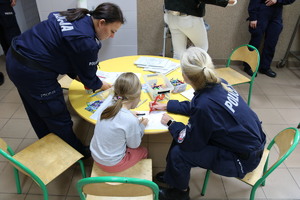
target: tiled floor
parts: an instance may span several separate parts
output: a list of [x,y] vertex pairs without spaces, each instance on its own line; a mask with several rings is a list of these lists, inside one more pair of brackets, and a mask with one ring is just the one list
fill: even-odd
[[[259,74],[255,82],[251,104],[251,106],[263,122],[263,127],[268,137],[268,141],[277,133],[285,128],[292,126],[297,126],[300,121],[300,66],[280,69],[273,68],[279,74],[275,79]],[[16,89],[6,75],[4,56],[0,56],[0,71],[5,73],[5,82],[0,88],[0,137],[4,138],[7,142],[16,152],[38,139],[37,138],[30,124]],[[266,186],[257,190],[256,199],[279,199],[283,200],[290,199],[300,199],[300,146],[298,146],[289,159],[274,172],[270,176],[267,180]],[[200,189],[202,186],[205,170],[198,168],[192,170],[190,185],[191,191],[190,195],[193,200],[209,199],[219,200],[232,199],[239,200],[248,198],[250,193],[251,187],[233,178],[222,177],[212,173],[205,198],[200,196]],[[25,176],[21,175],[23,194],[16,194],[15,186],[12,167],[0,156],[0,200],[38,200],[42,199],[41,192],[35,183]],[[75,183],[81,178],[78,166],[75,165],[48,185],[50,200],[79,200],[75,187]],[[153,159],[154,173],[162,169],[165,164],[164,160],[169,144],[171,138],[167,135],[145,136],[144,143],[149,149],[149,155]],[[70,107],[74,123],[74,128],[81,140],[88,144],[93,133],[94,126],[89,124],[78,117]],[[248,86],[238,86],[238,90],[245,98],[248,91]],[[92,160],[85,161],[88,175],[90,173]]]

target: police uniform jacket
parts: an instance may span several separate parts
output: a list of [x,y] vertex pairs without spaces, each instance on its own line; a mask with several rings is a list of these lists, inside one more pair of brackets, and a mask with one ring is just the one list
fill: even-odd
[[96,36],[91,16],[87,15],[80,19],[72,22],[68,22],[65,17],[56,12],[54,12],[49,14],[48,19],[40,23],[17,37],[13,43],[14,49],[27,58],[38,63],[44,68],[52,72],[59,74],[67,74],[72,78],[78,76],[83,84],[87,87],[95,90],[101,88],[102,83],[96,75],[98,60],[98,52],[101,48],[101,44],[98,40]]
[[[167,111],[184,115],[185,115],[190,117],[187,126],[179,122],[172,123],[169,127],[169,130],[174,140],[178,142],[181,150],[188,152],[195,152],[200,151],[208,145],[212,145],[234,153],[237,155],[246,155],[248,153],[262,150],[266,141],[266,137],[262,129],[261,124],[257,116],[249,107],[236,91],[230,86],[229,87],[233,90],[230,92],[226,91],[220,83],[215,85],[211,85],[200,91],[196,91],[191,102],[187,101],[181,102],[174,100],[170,100],[167,105]],[[227,82],[223,80],[222,81],[227,84]]]
[[194,16],[199,17],[203,17],[205,14],[205,4],[210,4],[226,7],[228,3],[228,0],[183,0],[165,0],[164,3],[165,9],[167,10],[178,11],[185,14]]
[[281,16],[282,14],[282,9],[283,5],[293,4],[292,3],[296,0],[277,0],[276,4],[275,4],[271,6],[266,6],[265,1],[263,0],[250,0],[248,8],[249,17],[248,20],[250,21],[254,21],[258,20],[259,11],[260,12],[267,12],[264,14],[269,15],[269,12],[273,13],[274,16]]

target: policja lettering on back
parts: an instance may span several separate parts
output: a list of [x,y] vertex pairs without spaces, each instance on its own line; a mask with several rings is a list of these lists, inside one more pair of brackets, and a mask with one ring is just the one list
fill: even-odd
[[237,107],[239,104],[239,95],[235,89],[230,85],[226,85],[231,89],[230,93],[229,91],[227,95],[227,100],[225,102],[225,106],[233,113],[235,113],[235,111],[233,107],[233,106]]
[[59,24],[61,28],[62,32],[67,31],[73,30],[74,28],[71,23],[66,21],[66,17],[64,16],[59,15],[61,14],[53,14],[56,18],[59,23]]

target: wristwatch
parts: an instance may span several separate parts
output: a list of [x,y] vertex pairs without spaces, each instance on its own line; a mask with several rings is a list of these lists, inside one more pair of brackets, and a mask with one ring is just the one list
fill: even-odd
[[168,128],[174,121],[175,123],[175,120],[174,120],[169,120],[167,123]]

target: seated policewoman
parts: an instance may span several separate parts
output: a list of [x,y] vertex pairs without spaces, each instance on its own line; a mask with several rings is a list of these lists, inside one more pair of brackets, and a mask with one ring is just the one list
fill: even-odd
[[151,107],[155,110],[166,110],[169,112],[189,116],[188,124],[174,121],[166,112],[161,119],[162,124],[168,125],[169,132],[174,137],[166,159],[167,163],[166,168],[164,172],[159,172],[156,176],[157,180],[166,183],[171,187],[160,189],[160,200],[184,200],[189,199],[189,189],[190,171],[192,167],[199,167],[212,170],[214,173],[225,176],[242,178],[249,172],[253,171],[258,165],[260,161],[266,141],[266,137],[262,129],[261,122],[256,115],[245,102],[235,89],[224,80],[216,76],[211,58],[203,49],[196,47],[192,47],[185,51],[181,59],[181,64],[182,74],[185,82],[191,85],[195,91],[192,100],[180,102],[176,100],[170,100],[165,104],[159,102]]

